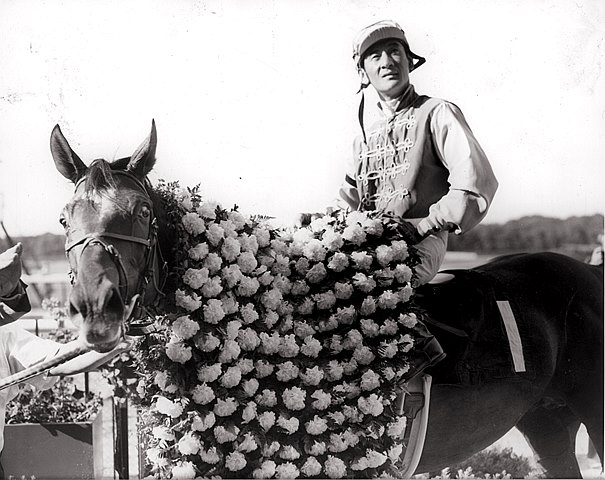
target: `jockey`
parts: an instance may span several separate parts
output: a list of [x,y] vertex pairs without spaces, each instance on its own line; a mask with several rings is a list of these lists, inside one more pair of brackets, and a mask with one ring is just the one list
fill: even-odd
[[[361,82],[362,97],[359,112],[361,134],[354,141],[354,153],[348,165],[340,196],[353,210],[377,210],[399,216],[416,226],[418,233],[425,239],[416,245],[422,262],[416,269],[416,285],[427,284],[438,272],[446,252],[448,232],[463,233],[471,229],[484,218],[495,194],[498,184],[489,162],[458,107],[448,101],[417,94],[408,76],[426,60],[412,52],[401,27],[393,21],[380,21],[363,29],[354,41],[353,55]],[[364,89],[370,85],[377,91],[382,118],[366,131],[363,123]]]
[[[340,196],[352,210],[375,210],[402,218],[414,225],[422,239],[416,246],[421,262],[416,268],[415,286],[427,283],[437,274],[446,253],[448,232],[462,233],[471,229],[483,219],[494,197],[498,184],[489,162],[458,107],[448,101],[417,94],[408,76],[426,60],[412,52],[402,29],[396,22],[386,20],[375,23],[361,30],[354,41],[353,56],[361,82],[360,91],[362,95],[359,110],[360,135],[355,139],[353,156],[348,164]],[[435,337],[419,321],[415,350],[417,354],[407,381],[444,357],[444,353]],[[364,98],[363,92],[371,84],[379,98],[378,106],[383,117],[366,131],[363,121]]]
[[[69,351],[79,344],[78,340],[64,344],[41,338],[27,331],[15,323],[7,325],[29,311],[30,306],[24,284],[21,280],[21,260],[22,246],[20,243],[0,254],[0,379],[6,378],[32,366]],[[57,380],[59,375],[72,375],[96,368],[125,350],[123,343],[109,353],[88,352],[52,369],[49,375],[43,374],[26,381],[40,390],[50,388]],[[17,387],[10,387],[0,391],[0,452],[4,444],[4,429],[6,404],[18,393]],[[0,464],[0,479],[4,476]]]

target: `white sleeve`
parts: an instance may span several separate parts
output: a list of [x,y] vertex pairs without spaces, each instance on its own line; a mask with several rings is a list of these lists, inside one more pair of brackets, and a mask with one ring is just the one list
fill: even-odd
[[[0,327],[0,335],[2,335],[7,354],[9,367],[11,374],[15,374],[55,356],[59,350],[60,346],[59,344],[50,340],[41,338],[31,333],[14,323],[6,326]],[[48,388],[56,382],[57,378],[41,375],[32,379],[27,382],[39,388],[44,389]]]
[[443,164],[449,171],[448,181],[450,185],[450,191],[430,208],[429,213],[438,224],[449,223],[457,226],[456,234],[471,229],[485,216],[497,189],[498,184],[490,164],[483,150],[479,144],[458,107],[448,102],[444,102],[435,108],[431,120],[431,129],[434,141],[434,145]]

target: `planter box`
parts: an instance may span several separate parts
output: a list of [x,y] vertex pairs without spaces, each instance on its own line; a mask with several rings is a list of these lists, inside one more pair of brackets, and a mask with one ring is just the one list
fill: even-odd
[[37,478],[86,479],[103,478],[103,416],[100,412],[92,422],[80,423],[26,424],[14,424],[6,425],[4,435],[5,443],[0,459],[5,479]]

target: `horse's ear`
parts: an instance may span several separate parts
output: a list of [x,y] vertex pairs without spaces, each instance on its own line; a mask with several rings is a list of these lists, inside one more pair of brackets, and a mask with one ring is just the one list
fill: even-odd
[[51,133],[50,144],[51,153],[57,169],[65,178],[75,183],[85,174],[87,167],[71,148],[62,133],[59,125],[56,125]]
[[142,179],[152,170],[156,160],[155,156],[157,141],[157,136],[155,122],[156,121],[152,120],[152,125],[150,134],[131,156],[128,164],[127,169],[138,177]]

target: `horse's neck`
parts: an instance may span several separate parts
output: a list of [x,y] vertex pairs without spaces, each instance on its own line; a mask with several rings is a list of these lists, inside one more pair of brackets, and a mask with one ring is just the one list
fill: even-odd
[[157,235],[157,239],[161,256],[168,265],[169,270],[173,263],[173,251],[172,247],[175,242],[176,233],[168,220],[162,198],[155,190],[150,189],[149,194],[152,201],[158,228]]

